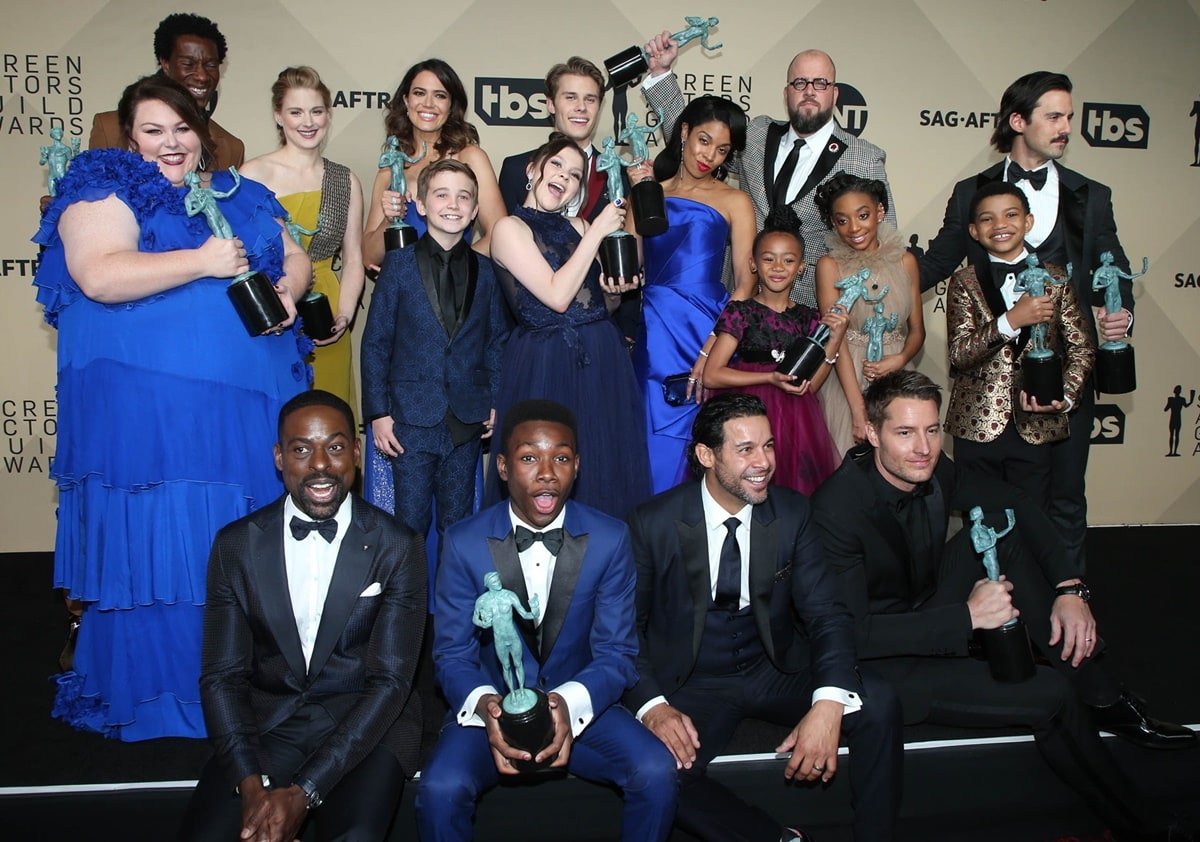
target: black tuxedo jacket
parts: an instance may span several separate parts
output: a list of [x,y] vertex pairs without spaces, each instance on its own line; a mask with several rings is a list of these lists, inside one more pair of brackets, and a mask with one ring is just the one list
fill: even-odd
[[284,558],[283,498],[219,530],[210,556],[200,685],[206,724],[218,758],[233,785],[263,771],[258,748],[260,735],[283,723],[305,704],[320,704],[340,726],[296,773],[312,781],[319,792],[326,793],[381,742],[394,753],[407,776],[416,772],[421,729],[420,703],[411,690],[424,627],[427,576],[423,539],[381,511],[354,496],[352,522],[340,548],[309,667],[305,663],[289,594]]
[[[995,479],[958,468],[949,457],[942,455],[936,465],[927,502],[934,559],[915,558],[899,520],[877,491],[871,472],[877,471],[870,446],[852,448],[837,471],[813,495],[814,518],[830,565],[840,578],[855,621],[858,657],[892,682],[902,680],[911,665],[907,657],[966,656],[972,627],[965,600],[949,602],[929,599],[936,591],[921,593],[914,585],[926,564],[932,567],[937,583],[945,576],[943,553],[950,513],[981,506],[986,514],[1014,508],[1018,531],[1051,581],[1064,581],[1077,575],[1067,560],[1059,536],[1045,515],[1014,488]],[[978,566],[978,579],[985,575],[980,562]]]
[[[833,686],[862,694],[862,684],[856,669],[851,616],[840,596],[835,578],[824,560],[807,498],[789,489],[772,487],[767,501],[752,508],[749,584],[752,610],[767,657],[780,671],[792,673],[810,669],[813,687]],[[659,694],[668,697],[689,679],[696,662],[711,593],[706,529],[699,481],[692,481],[665,492],[636,508],[629,517],[637,576],[636,605],[639,640],[638,683],[625,694],[626,706],[635,711]]]
[[[1092,293],[1091,271],[1100,265],[1100,253],[1111,250],[1115,264],[1129,274],[1129,263],[1117,235],[1110,188],[1055,163],[1059,178],[1059,217],[1065,237],[1068,257],[1073,269],[1072,279],[1079,301],[1090,314],[1086,321],[1095,339],[1095,326],[1091,306],[1103,305],[1103,292]],[[941,229],[919,261],[921,289],[925,291],[951,276],[966,256],[972,265],[987,265],[987,253],[968,233],[970,201],[978,189],[989,183],[1002,180],[1005,166],[1002,160],[987,169],[956,184],[948,203]],[[1120,283],[1122,305],[1132,313],[1134,306],[1131,282],[1123,279]]]

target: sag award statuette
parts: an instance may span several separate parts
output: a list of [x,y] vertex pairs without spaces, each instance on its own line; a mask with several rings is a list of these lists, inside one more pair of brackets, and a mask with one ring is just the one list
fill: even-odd
[[[328,297],[322,293],[310,291],[296,303],[297,314],[301,321],[301,329],[311,339],[319,341],[327,339],[333,335],[334,319]],[[315,229],[306,229],[294,221],[289,214],[285,219],[285,226],[289,234],[300,247],[304,248],[301,237],[314,235],[321,228],[321,220],[319,214]]]
[[[603,61],[609,77],[609,86],[614,89],[633,83],[649,69],[648,55],[638,46],[632,46]],[[680,50],[686,43],[699,38],[703,49],[710,51],[722,48],[722,43],[710,44],[708,40],[711,28],[718,25],[719,19],[715,17],[704,18],[700,17],[686,16],[687,28],[671,35],[671,39]]]
[[[404,170],[405,166],[422,160],[427,153],[427,143],[423,142],[421,155],[409,158],[399,147],[399,137],[389,136],[387,140],[387,148],[380,156],[378,166],[381,170],[387,168],[391,170],[391,178],[390,189],[403,195],[407,193],[407,185]],[[416,242],[419,237],[417,230],[397,216],[384,232],[385,251],[390,251],[410,245]]]
[[[637,232],[644,237],[656,236],[665,232],[669,226],[665,209],[665,200],[662,186],[651,177],[633,185],[630,191],[631,208]],[[636,166],[650,160],[647,137],[655,131],[655,127],[639,125],[637,114],[629,114],[626,120],[625,127],[617,140],[629,144],[633,159],[631,165]]]
[[[996,681],[1015,683],[1026,680],[1034,675],[1035,667],[1027,631],[1023,622],[1018,618],[1014,618],[998,628],[980,630],[991,674]],[[999,533],[983,523],[983,512],[980,506],[975,506],[968,512],[971,521],[970,536],[975,551],[981,554],[981,559],[988,577],[993,582],[998,581],[1000,576],[996,546],[998,539],[1008,534],[1016,524],[1013,509],[1005,509],[1008,527]]]
[[[514,611],[527,620],[536,622],[540,611],[536,593],[530,600],[529,611],[524,610],[516,593],[502,588],[499,572],[491,571],[484,575],[485,591],[476,600],[472,617],[475,627],[492,630],[495,650],[502,669],[504,680],[510,691],[502,700],[499,727],[506,741],[515,748],[529,752],[532,757],[553,741],[554,725],[547,694],[535,688],[524,688],[523,646],[511,616]],[[514,761],[514,765],[522,772],[538,771],[553,762],[553,756],[538,764],[531,761]]]
[[810,381],[827,358],[825,345],[830,335],[830,329],[824,324],[817,324],[808,336],[798,338],[783,355],[777,366],[776,371],[796,378],[797,382]]
[[[1031,326],[1029,345],[1021,364],[1024,391],[1040,405],[1045,406],[1064,399],[1061,357],[1046,342],[1048,326],[1045,322]],[[1047,285],[1066,283],[1055,278],[1046,270],[1038,265],[1037,255],[1031,252],[1026,259],[1026,268],[1017,274],[1017,282],[1013,290],[1018,293],[1024,293],[1033,297],[1041,297],[1047,295]]]
[[[1124,394],[1134,391],[1136,387],[1134,348],[1124,340],[1112,340],[1101,343],[1097,356],[1095,383],[1098,391],[1107,394]],[[1105,311],[1110,315],[1120,312],[1122,308],[1120,285],[1122,279],[1132,281],[1146,274],[1148,270],[1148,258],[1143,258],[1142,271],[1132,275],[1121,271],[1118,266],[1113,265],[1114,257],[1111,251],[1105,251],[1100,256],[1102,265],[1092,272],[1092,291],[1103,291]]]
[[[639,259],[636,237],[623,230],[618,230],[607,235],[601,243],[599,254],[603,275],[619,281],[628,281],[639,273]],[[614,149],[614,138],[609,136],[602,141],[603,150],[596,158],[595,169],[606,174],[608,195],[612,203],[620,206],[624,199],[620,168],[633,166],[634,162],[625,161]]]
[[[271,281],[261,272],[246,271],[232,280],[227,288],[227,293],[248,333],[252,336],[260,335],[286,319],[287,313]],[[214,236],[223,239],[233,239],[234,235],[228,222],[217,205],[217,200],[226,198],[234,194],[240,186],[240,176],[234,166],[228,169],[234,183],[230,189],[222,193],[201,185],[200,177],[194,171],[185,174],[185,184],[190,188],[184,199],[186,212],[189,217],[203,215]]]
[[48,165],[48,194],[52,197],[57,197],[57,183],[64,176],[71,161],[80,151],[80,137],[73,138],[69,146],[62,142],[63,134],[63,129],[57,126],[50,129],[51,144],[39,148],[39,165]]

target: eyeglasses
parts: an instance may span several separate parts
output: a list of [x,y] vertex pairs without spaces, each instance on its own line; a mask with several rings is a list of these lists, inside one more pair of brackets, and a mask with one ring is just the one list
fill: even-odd
[[821,78],[807,79],[803,77],[797,77],[787,84],[798,92],[803,92],[807,87],[811,86],[814,91],[821,92],[825,91],[834,83],[825,78]]

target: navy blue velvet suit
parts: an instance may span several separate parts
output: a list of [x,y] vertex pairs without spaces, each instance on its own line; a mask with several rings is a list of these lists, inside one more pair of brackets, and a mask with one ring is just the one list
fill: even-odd
[[[674,762],[664,746],[619,704],[622,694],[634,684],[638,645],[634,617],[635,574],[628,530],[624,524],[580,503],[566,504],[564,545],[558,554],[538,640],[531,623],[517,621],[523,637],[524,685],[550,691],[568,681],[580,682],[588,690],[595,717],[572,743],[568,769],[580,778],[617,785],[624,792],[623,837],[627,839],[666,839],[674,813],[676,784]],[[513,534],[508,501],[503,501],[450,528],[445,535],[437,580],[434,649],[435,672],[451,708],[433,755],[423,770],[417,805],[421,838],[425,841],[471,839],[471,818],[477,797],[499,781],[484,727],[459,725],[455,717],[475,688],[488,685],[507,693],[491,635],[472,626],[474,601],[484,589],[484,574],[496,570],[505,586],[528,604],[527,591]]]
[[390,415],[404,454],[392,459],[395,489],[395,515],[413,530],[424,533],[430,524],[432,500],[437,497],[438,531],[470,514],[481,444],[478,435],[456,447],[446,420],[449,413],[464,425],[481,424],[489,417],[499,385],[503,343],[507,332],[502,299],[490,259],[471,252],[469,258],[470,276],[456,325],[444,325],[433,278],[420,272],[415,246],[387,253],[372,298],[361,348],[364,420],[369,421]]

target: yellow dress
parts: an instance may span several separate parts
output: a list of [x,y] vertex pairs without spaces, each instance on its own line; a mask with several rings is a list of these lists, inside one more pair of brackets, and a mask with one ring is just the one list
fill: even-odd
[[[329,391],[347,401],[356,414],[358,409],[353,374],[351,331],[347,330],[335,344],[316,347],[310,361],[313,365],[314,377],[313,388]],[[322,194],[320,190],[316,190],[276,197],[291,216],[293,222],[307,230],[316,229]],[[335,316],[337,316],[341,282],[332,267],[332,257],[313,262],[314,280],[313,291],[327,295]],[[301,245],[307,248],[311,238],[303,235]]]

